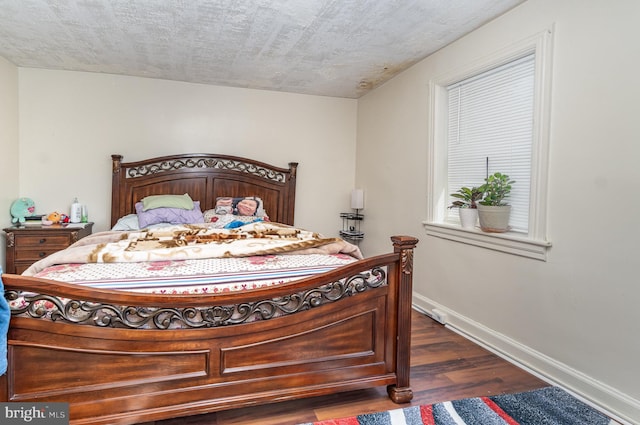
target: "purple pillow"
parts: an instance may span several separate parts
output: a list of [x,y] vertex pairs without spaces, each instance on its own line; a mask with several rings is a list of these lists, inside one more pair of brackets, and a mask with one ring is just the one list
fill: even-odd
[[142,202],[137,202],[135,206],[140,228],[142,229],[152,225],[161,223],[178,224],[203,223],[204,219],[203,214],[201,210],[199,201],[193,201],[194,206],[192,210],[187,210],[180,208],[175,208],[163,207],[150,209],[145,211],[143,210],[144,206]]

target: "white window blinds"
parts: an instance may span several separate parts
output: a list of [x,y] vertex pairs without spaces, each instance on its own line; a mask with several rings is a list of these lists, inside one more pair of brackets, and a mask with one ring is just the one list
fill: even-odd
[[[510,222],[513,231],[528,233],[528,227],[533,129],[535,66],[534,53],[446,87],[448,95],[448,194],[454,193],[462,186],[479,186],[484,183],[485,177],[496,172],[507,174],[516,182],[507,201],[512,207]],[[449,210],[447,220],[457,220],[457,212]]]

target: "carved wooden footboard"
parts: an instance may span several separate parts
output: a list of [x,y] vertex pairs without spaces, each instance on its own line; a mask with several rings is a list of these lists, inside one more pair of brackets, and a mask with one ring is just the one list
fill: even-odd
[[[13,310],[8,339],[9,368],[5,376],[0,377],[0,401],[34,401],[69,402],[72,424],[129,424],[364,388],[386,384],[391,400],[401,403],[413,398],[409,382],[409,357],[412,278],[412,255],[417,239],[405,236],[392,237],[395,252],[363,260],[322,275],[271,288],[208,296],[140,294],[79,288],[70,284],[6,274],[2,275],[8,300],[25,297],[23,308]],[[45,314],[42,304],[58,305],[54,314]]]

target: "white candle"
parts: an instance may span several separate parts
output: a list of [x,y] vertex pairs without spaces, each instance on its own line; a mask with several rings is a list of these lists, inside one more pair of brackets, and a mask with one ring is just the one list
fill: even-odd
[[353,189],[351,195],[351,208],[354,209],[363,209],[364,207],[364,199],[363,190],[361,189]]

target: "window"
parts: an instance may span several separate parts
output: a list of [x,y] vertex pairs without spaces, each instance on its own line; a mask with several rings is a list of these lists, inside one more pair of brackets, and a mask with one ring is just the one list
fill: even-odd
[[[549,246],[546,236],[546,187],[548,140],[548,112],[550,85],[550,48],[552,31],[547,31],[531,39],[526,40],[467,69],[430,82],[430,169],[428,217],[424,224],[428,234],[478,246],[544,260]],[[463,186],[480,186],[486,176],[497,171],[507,174],[516,181],[508,201],[512,206],[510,222],[511,231],[503,234],[490,234],[477,230],[462,229],[459,224],[458,210],[446,208],[453,199],[449,196]]]
[[[528,225],[531,149],[533,135],[534,53],[453,84],[447,87],[448,115],[447,145],[448,151],[448,193],[453,193],[463,186],[480,186],[487,175],[499,172],[506,174],[516,181],[508,201],[512,205],[510,224],[515,232],[528,233]],[[449,208],[446,220],[454,223],[458,221],[457,211]]]

